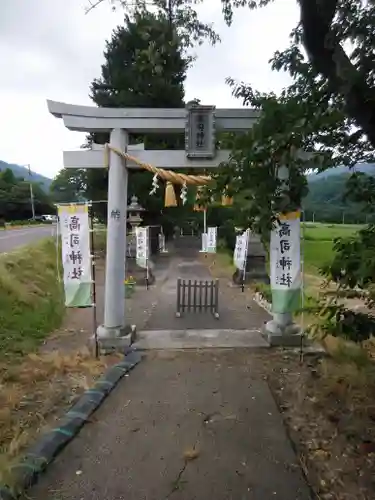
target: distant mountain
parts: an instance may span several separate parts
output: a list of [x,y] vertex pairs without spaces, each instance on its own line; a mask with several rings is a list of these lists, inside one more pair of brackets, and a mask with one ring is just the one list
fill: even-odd
[[333,167],[335,168],[330,168],[323,172],[316,174],[312,174],[308,176],[308,181],[313,182],[331,177],[331,176],[346,175],[356,171],[365,173],[369,175],[375,175],[375,164],[365,163],[355,165],[351,170],[347,167],[343,166]]
[[312,220],[324,222],[333,222],[362,223],[374,221],[373,215],[368,215],[361,204],[353,203],[344,199],[347,181],[353,171],[362,172],[375,177],[375,164],[358,164],[351,170],[343,166],[331,168],[318,174],[312,174],[308,176],[309,188],[309,192],[303,203],[306,216],[306,220]]
[[[27,167],[15,164],[11,164],[0,160],[0,170],[3,171],[7,169],[7,168],[11,169],[16,177],[23,178],[28,181],[29,177],[29,172]],[[31,171],[31,178],[30,176],[31,181],[36,183],[40,183],[45,191],[49,191],[50,186],[52,182],[52,179],[46,177],[40,174]]]

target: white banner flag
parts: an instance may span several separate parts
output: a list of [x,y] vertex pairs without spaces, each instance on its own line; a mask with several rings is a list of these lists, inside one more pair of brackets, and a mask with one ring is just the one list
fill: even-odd
[[270,267],[272,295],[272,312],[281,313],[296,311],[300,306],[301,272],[300,247],[300,212],[294,212],[280,216],[280,223],[275,226],[271,233],[270,256]]
[[158,238],[159,248],[159,252],[162,253],[166,253],[168,252],[166,248],[165,240],[165,236],[163,233],[159,233]]
[[68,307],[86,307],[92,305],[91,288],[92,290],[92,267],[90,247],[90,231],[88,209],[88,205],[62,205],[58,207],[62,248],[62,261],[64,273],[65,305]]
[[247,256],[248,247],[249,233],[249,229],[240,235],[237,235],[236,239],[236,243],[234,253],[234,264],[236,268],[243,271],[245,269]]
[[136,261],[139,266],[143,268],[147,267],[149,256],[149,234],[148,227],[136,227]]
[[206,248],[207,253],[216,253],[217,239],[217,227],[208,227],[207,230],[207,250]]
[[202,233],[202,247],[200,251],[200,252],[207,253],[207,246],[208,242],[207,237],[207,233]]

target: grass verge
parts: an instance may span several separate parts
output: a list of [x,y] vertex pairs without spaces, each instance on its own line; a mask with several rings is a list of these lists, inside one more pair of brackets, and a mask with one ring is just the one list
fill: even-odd
[[[27,447],[38,438],[39,434],[52,425],[83,391],[91,387],[95,379],[103,373],[108,365],[118,361],[118,356],[111,356],[95,360],[87,348],[74,348],[63,352],[47,349],[39,349],[43,341],[57,328],[69,329],[71,316],[65,314],[63,285],[58,281],[58,271],[61,275],[60,256],[56,252],[55,240],[47,239],[35,245],[23,248],[8,254],[0,255],[0,440],[0,482],[10,482],[9,469]],[[105,251],[105,231],[94,233],[95,248],[99,254]],[[73,327],[76,331],[79,326],[76,322]]]
[[[63,284],[58,280],[58,273],[62,274],[60,255],[56,255],[56,244],[52,239],[46,239],[37,244],[20,249],[0,256],[0,361],[25,355],[36,350],[48,334],[60,326],[65,313]],[[106,231],[99,231],[94,233],[94,244],[96,252],[101,253],[105,252]]]
[[25,247],[10,253],[0,256],[0,361],[8,359],[13,360],[35,350],[50,332],[61,324],[64,314],[63,289],[57,278],[57,260],[55,243],[50,238],[30,247]]

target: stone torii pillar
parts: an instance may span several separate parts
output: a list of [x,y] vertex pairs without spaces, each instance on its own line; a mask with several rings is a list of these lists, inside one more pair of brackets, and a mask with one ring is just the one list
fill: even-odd
[[[111,348],[131,345],[131,327],[125,324],[125,288],[124,284],[125,276],[126,244],[127,199],[128,183],[128,173],[125,160],[111,150],[109,156],[108,189],[107,243],[106,248],[105,283],[104,312],[104,324],[98,327],[97,334],[100,346],[104,350]],[[122,129],[113,129],[110,135],[110,142],[112,146],[126,152],[128,140],[128,133]]]

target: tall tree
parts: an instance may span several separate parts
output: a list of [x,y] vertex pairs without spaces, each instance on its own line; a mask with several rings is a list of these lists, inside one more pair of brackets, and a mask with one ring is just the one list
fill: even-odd
[[105,62],[102,66],[100,78],[94,80],[91,85],[91,98],[98,106],[105,107],[183,107],[184,90],[183,85],[186,75],[187,59],[182,56],[181,43],[175,31],[170,33],[168,21],[164,17],[146,12],[138,13],[132,18],[126,15],[124,26],[120,26],[113,32],[111,40],[106,43],[106,49],[104,53]]
[[[108,42],[104,53],[105,61],[101,69],[101,76],[93,81],[90,88],[90,97],[98,106],[119,107],[184,107],[184,82],[188,65],[190,61],[189,57],[184,55],[181,41],[175,30],[170,27],[169,20],[162,14],[143,11],[130,16],[125,16],[124,25],[117,28]],[[147,172],[130,172],[129,194],[135,193],[145,207],[155,214],[159,212],[163,205],[162,189],[152,198],[148,196],[152,181],[152,175]],[[92,200],[107,199],[107,172],[90,169],[87,173],[87,197]],[[154,148],[172,147],[183,147],[183,137],[154,134],[146,136],[129,136],[130,143],[145,142],[146,146]],[[104,143],[109,141],[108,134],[99,133],[89,136],[89,142]],[[105,206],[96,206],[97,215],[105,218]]]

